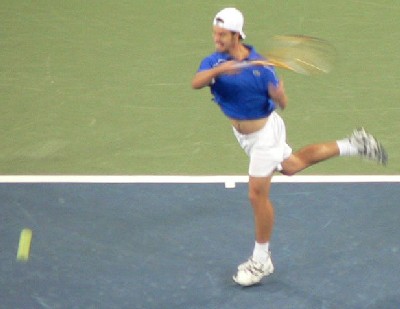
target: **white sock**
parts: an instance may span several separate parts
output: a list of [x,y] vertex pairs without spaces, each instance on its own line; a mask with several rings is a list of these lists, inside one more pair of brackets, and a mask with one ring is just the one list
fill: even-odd
[[260,263],[264,263],[268,260],[269,256],[269,242],[265,243],[261,243],[255,242],[255,244],[252,257],[254,261],[256,261]]
[[358,149],[353,145],[352,145],[348,139],[344,139],[340,140],[337,140],[336,142],[338,146],[340,152],[340,156],[354,156],[358,154]]

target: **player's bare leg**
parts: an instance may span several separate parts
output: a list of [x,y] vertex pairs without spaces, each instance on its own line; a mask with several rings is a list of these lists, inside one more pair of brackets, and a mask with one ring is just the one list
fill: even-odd
[[310,145],[305,147],[295,152],[287,159],[282,163],[282,169],[281,173],[287,175],[293,175],[306,168],[317,163],[340,155],[340,151],[337,142],[329,142],[325,143]]
[[288,175],[293,175],[310,166],[317,163],[337,156],[355,156],[357,155],[370,160],[373,160],[382,165],[386,165],[388,161],[388,155],[381,143],[373,136],[365,131],[362,127],[353,131],[349,138],[344,139],[332,142],[310,145],[303,148],[295,152],[281,164],[281,173]]
[[263,277],[271,274],[274,270],[269,251],[269,243],[272,233],[274,221],[274,209],[269,197],[272,176],[264,177],[249,177],[249,199],[253,209],[255,228],[255,235],[256,241],[253,253],[249,260],[238,267],[238,272],[234,277],[235,282],[244,286],[252,285],[260,282]]
[[269,242],[272,233],[274,220],[274,212],[272,204],[269,198],[269,195],[271,183],[271,176],[267,177],[253,177],[249,176],[249,198],[251,205],[253,209],[255,224],[255,238],[258,243],[264,243]]

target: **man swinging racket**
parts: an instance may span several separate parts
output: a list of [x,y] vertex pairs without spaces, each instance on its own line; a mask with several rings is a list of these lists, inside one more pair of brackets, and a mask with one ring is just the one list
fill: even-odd
[[255,243],[252,255],[246,262],[238,266],[237,272],[233,277],[234,281],[243,286],[248,286],[259,283],[263,277],[271,274],[274,270],[269,247],[274,221],[274,210],[269,196],[273,172],[278,171],[285,175],[292,175],[312,165],[330,158],[341,156],[359,156],[374,160],[381,164],[386,165],[388,158],[387,154],[381,144],[371,135],[363,129],[357,129],[347,138],[335,141],[309,145],[295,152],[291,148],[286,142],[286,134],[285,125],[281,117],[275,111],[276,107],[285,109],[288,103],[283,82],[279,80],[273,67],[269,66],[237,66],[241,63],[264,58],[252,46],[242,43],[246,36],[243,31],[244,19],[242,13],[234,8],[226,8],[217,13],[213,21],[213,38],[216,51],[203,59],[197,72],[192,81],[192,88],[199,89],[209,86],[214,100],[232,124],[234,134],[240,145],[249,157],[249,198],[253,211],[255,226]]

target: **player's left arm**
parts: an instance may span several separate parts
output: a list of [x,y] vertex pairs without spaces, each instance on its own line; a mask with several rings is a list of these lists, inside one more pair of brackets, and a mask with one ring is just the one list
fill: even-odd
[[277,103],[282,110],[286,108],[288,101],[287,95],[286,95],[284,87],[284,84],[282,80],[280,80],[277,85],[272,84],[274,83],[269,83],[268,86],[268,91],[269,95],[275,103]]

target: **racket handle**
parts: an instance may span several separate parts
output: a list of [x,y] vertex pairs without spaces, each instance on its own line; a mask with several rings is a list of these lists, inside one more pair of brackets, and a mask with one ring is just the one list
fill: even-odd
[[273,65],[269,62],[264,60],[254,60],[252,61],[245,61],[239,62],[235,65],[237,69],[247,68],[253,66],[260,66]]
[[244,61],[240,62],[239,61],[236,65],[235,63],[235,68],[240,69],[249,67],[253,65],[255,65],[250,62],[251,61]]

